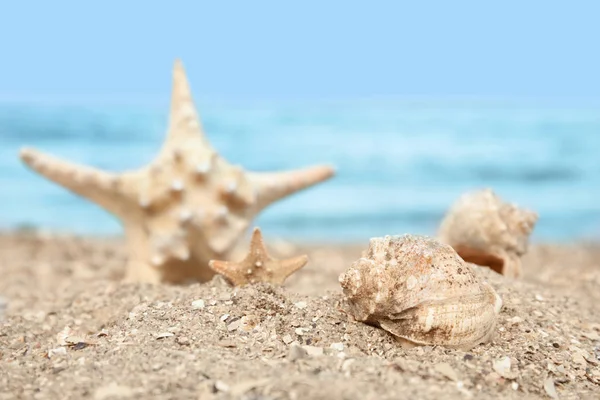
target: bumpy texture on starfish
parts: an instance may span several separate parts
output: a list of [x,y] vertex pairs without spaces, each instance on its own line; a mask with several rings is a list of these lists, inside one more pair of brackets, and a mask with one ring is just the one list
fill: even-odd
[[182,63],[176,59],[173,74],[173,86],[167,138],[157,157],[147,166],[136,170],[115,174],[67,162],[28,148],[22,149],[20,155],[23,162],[43,176],[96,203],[119,218],[124,228],[129,252],[129,262],[126,279],[131,281],[179,283],[190,280],[206,281],[216,274],[207,266],[210,259],[229,259],[240,251],[239,245],[249,225],[259,212],[275,201],[330,178],[335,172],[330,166],[316,166],[298,170],[272,173],[249,172],[230,164],[212,148],[204,134]]
[[304,255],[290,259],[280,260],[275,259],[270,256],[265,246],[261,232],[259,228],[255,228],[251,239],[250,248],[247,256],[241,262],[233,262],[213,260],[209,261],[209,266],[218,273],[226,277],[234,286],[239,286],[261,282],[267,282],[278,285],[282,285],[287,278],[296,271],[303,267],[308,262],[308,257]]
[[529,237],[538,219],[537,213],[519,207],[513,204],[503,202],[491,189],[484,189],[463,194],[450,209],[441,224],[438,234],[439,240],[453,247],[456,251],[465,261],[488,267],[508,277],[516,278],[522,275],[521,258],[527,251]]

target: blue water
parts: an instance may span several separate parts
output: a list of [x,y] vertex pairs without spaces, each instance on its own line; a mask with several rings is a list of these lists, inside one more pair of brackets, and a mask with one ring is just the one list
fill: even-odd
[[[600,238],[600,107],[534,106],[530,105],[389,101],[344,102],[247,105],[201,104],[199,108],[208,137],[215,148],[231,162],[253,170],[277,170],[331,162],[339,171],[334,178],[271,206],[256,220],[267,235],[281,235],[288,238],[341,241],[366,239],[372,236],[407,232],[433,234],[448,206],[464,191],[490,186],[502,197],[538,211],[540,218],[533,235],[534,240],[571,240]],[[24,167],[18,159],[18,150],[22,145],[32,146],[70,160],[113,171],[135,168],[149,162],[161,146],[166,126],[167,108],[119,107],[80,107],[2,104],[0,108],[0,228],[6,229],[25,224],[61,231],[91,234],[110,234],[122,232],[118,221],[98,207],[45,180]]]

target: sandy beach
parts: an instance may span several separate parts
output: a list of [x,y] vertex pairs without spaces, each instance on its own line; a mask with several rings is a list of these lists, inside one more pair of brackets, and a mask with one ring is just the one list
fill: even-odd
[[222,2],[155,3],[105,2],[77,7],[71,2],[5,2],[0,37],[4,39],[0,92],[0,400],[600,400],[600,58],[597,51],[600,3],[526,2],[317,2]]
[[0,399],[9,399],[365,399],[497,399],[527,398],[594,399],[600,395],[600,263],[599,244],[533,244],[524,260],[524,278],[510,281],[488,269],[479,269],[482,278],[488,280],[504,300],[494,341],[466,352],[436,347],[401,348],[389,334],[377,328],[351,321],[338,307],[342,296],[337,277],[367,248],[368,242],[344,245],[324,245],[289,243],[265,236],[275,257],[307,253],[311,261],[281,287],[262,285],[232,288],[219,275],[209,283],[180,286],[120,283],[127,257],[120,238],[85,238],[30,232],[13,232],[0,235],[0,290],[4,311],[0,334]]

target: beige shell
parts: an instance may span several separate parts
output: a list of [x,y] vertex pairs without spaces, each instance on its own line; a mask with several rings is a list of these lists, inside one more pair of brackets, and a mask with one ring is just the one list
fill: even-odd
[[497,316],[502,307],[502,300],[488,283],[479,281],[470,265],[464,262],[451,247],[431,238],[423,236],[404,235],[372,238],[366,255],[354,262],[350,268],[339,277],[347,305],[347,312],[357,320],[378,326],[393,334],[406,347],[417,345],[439,345],[451,348],[467,349],[488,341],[493,337]]
[[508,277],[515,278],[522,275],[521,257],[527,252],[529,237],[538,219],[537,213],[503,201],[490,189],[484,189],[463,194],[449,210],[439,228],[438,236],[439,240],[452,246],[465,261],[488,267]]

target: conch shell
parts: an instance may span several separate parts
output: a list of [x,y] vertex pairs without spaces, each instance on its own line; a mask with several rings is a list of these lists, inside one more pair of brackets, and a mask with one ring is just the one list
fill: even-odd
[[479,281],[472,267],[461,259],[451,246],[425,236],[404,235],[372,238],[365,256],[357,260],[339,278],[347,304],[347,312],[357,320],[380,327],[394,335],[406,347],[421,345],[436,345],[466,350],[493,338],[497,317],[502,307],[502,299],[488,283]]
[[512,278],[518,278],[522,275],[521,258],[527,251],[529,237],[538,219],[538,214],[532,211],[520,208],[517,205],[503,202],[491,189],[484,189],[463,194],[449,210],[440,226],[438,234],[439,240],[452,246],[465,261],[488,267],[499,273]]

